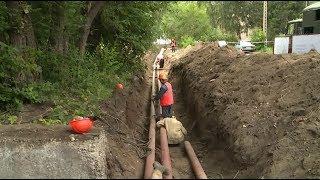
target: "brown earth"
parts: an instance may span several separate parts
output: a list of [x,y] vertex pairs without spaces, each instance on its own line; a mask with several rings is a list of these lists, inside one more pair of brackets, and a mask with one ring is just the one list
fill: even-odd
[[105,115],[97,122],[98,126],[102,126],[107,132],[107,136],[111,150],[110,159],[107,159],[109,167],[107,168],[111,169],[110,178],[143,178],[145,158],[148,153],[148,132],[150,100],[151,86],[151,82],[149,76],[151,69],[151,63],[156,56],[153,52],[148,52],[143,59],[148,65],[146,71],[138,74],[134,75],[129,84],[125,85],[123,90],[115,90],[112,97],[101,105]]
[[[312,178],[319,177],[320,173],[319,169],[320,165],[319,143],[320,127],[319,117],[320,79],[320,55],[314,51],[304,55],[275,55],[263,53],[248,55],[244,55],[238,52],[233,47],[220,48],[215,44],[206,44],[201,48],[188,54],[173,65],[172,76],[174,87],[180,95],[175,97],[184,97],[185,107],[190,113],[191,118],[180,117],[183,124],[188,127],[190,142],[202,141],[206,148],[202,149],[198,146],[194,146],[203,163],[204,168],[210,177],[239,178]],[[179,108],[174,111],[181,116]],[[181,113],[186,112],[183,107]]]

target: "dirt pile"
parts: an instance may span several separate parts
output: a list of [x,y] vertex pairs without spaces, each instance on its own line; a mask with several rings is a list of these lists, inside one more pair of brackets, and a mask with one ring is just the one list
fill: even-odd
[[[108,167],[109,171],[108,178],[143,178],[145,158],[148,152],[147,144],[148,142],[148,128],[149,116],[148,114],[150,105],[149,102],[151,87],[147,74],[143,71],[138,74],[134,75],[130,82],[124,86],[124,90],[114,90],[112,97],[101,105],[101,108],[105,114],[97,121],[97,126],[103,127],[107,131],[108,144],[110,148],[110,153],[107,159]],[[149,51],[144,58],[148,65],[147,68],[152,67],[148,63],[151,63],[157,55],[150,52]]]
[[230,47],[221,48],[214,44],[206,44],[201,48],[188,54],[173,66],[172,72],[173,76],[179,77],[180,87],[187,102],[188,108],[196,122],[184,122],[189,126],[193,127],[193,132],[218,146],[219,142],[223,142],[227,145],[225,150],[230,152],[235,162],[239,163],[242,168],[238,177],[277,178],[285,177],[296,178],[320,176],[320,156],[319,152],[320,118],[319,104],[320,98],[320,55],[314,51],[304,55],[275,55],[262,53],[250,55],[245,55]]

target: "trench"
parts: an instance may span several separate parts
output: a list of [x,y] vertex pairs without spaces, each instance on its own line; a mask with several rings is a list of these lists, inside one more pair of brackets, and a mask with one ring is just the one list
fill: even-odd
[[[198,158],[208,178],[220,179],[243,178],[247,177],[254,178],[258,176],[246,173],[247,166],[244,165],[237,162],[233,157],[232,145],[228,143],[233,141],[231,141],[229,136],[223,129],[222,125],[218,123],[217,118],[219,117],[219,113],[223,113],[223,105],[215,110],[213,110],[206,108],[206,103],[202,97],[202,95],[197,93],[190,85],[192,81],[186,78],[186,76],[181,69],[171,69],[169,73],[169,82],[171,82],[173,86],[174,100],[175,102],[173,107],[174,111],[174,116],[180,121],[186,129],[188,133],[185,139],[191,143]],[[178,179],[194,179],[195,177],[194,173],[191,167],[191,163],[185,151],[184,143],[180,143],[179,145],[169,145],[169,148],[172,165],[173,174],[173,178]],[[165,64],[165,68],[169,68],[170,64]]]
[[[226,139],[228,137],[223,135],[223,131],[219,131],[219,124],[215,122],[214,116],[210,123],[208,123],[209,120],[204,120],[202,115],[205,110],[201,107],[203,103],[194,97],[192,91],[188,86],[189,81],[179,76],[176,71],[172,73],[171,82],[176,89],[174,92],[175,102],[174,109],[174,113],[178,120],[180,120],[186,129],[188,133],[185,139],[189,141],[193,146],[195,151],[208,178],[220,179],[225,178],[240,178],[239,174],[241,166],[232,159],[232,153]],[[170,147],[170,154],[172,154],[172,161],[177,162],[174,164],[175,174],[175,178],[195,178],[190,167],[188,160],[184,160],[187,157],[185,152],[180,150],[183,146]]]

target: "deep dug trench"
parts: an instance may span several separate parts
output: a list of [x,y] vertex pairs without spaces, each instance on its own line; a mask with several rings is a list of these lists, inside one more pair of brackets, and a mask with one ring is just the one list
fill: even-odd
[[239,53],[231,47],[220,48],[215,44],[207,44],[202,47],[189,53],[184,57],[175,62],[171,71],[171,80],[175,89],[176,104],[174,111],[179,120],[183,122],[189,133],[187,139],[192,143],[205,171],[210,178],[319,178],[320,172],[319,136],[320,132],[319,113],[320,55],[314,51],[304,55],[275,55],[262,53],[246,56]]
[[[250,176],[238,173],[246,168],[239,163],[235,162],[233,158],[234,154],[228,142],[229,135],[222,129],[222,125],[217,122],[220,111],[225,107],[217,107],[216,110],[209,109],[207,100],[203,94],[191,87],[192,81],[192,75],[186,75],[186,72],[181,69],[180,70],[174,69],[172,75],[171,81],[176,89],[174,93],[175,97],[174,113],[178,120],[182,122],[188,132],[186,139],[192,143],[194,149],[208,178],[213,179],[217,179],[248,178],[257,178],[256,174]],[[176,176],[183,178],[195,178],[192,172],[194,172],[187,166],[191,166],[188,161],[184,164],[180,162],[185,159],[182,157],[187,157],[185,153],[183,152],[179,153],[179,150],[175,147],[171,145],[170,152],[173,162],[175,162],[174,169],[179,171]],[[180,145],[180,149],[185,147]],[[181,153],[185,154],[181,157]]]
[[[185,57],[183,57],[175,62],[170,72],[171,76],[170,81],[172,82],[174,89],[174,99],[175,97],[174,113],[178,120],[182,122],[188,132],[186,139],[191,143],[206,173],[207,177],[211,179],[252,178],[256,178],[259,176],[252,174],[243,174],[242,171],[247,167],[234,160],[234,154],[228,141],[229,136],[222,128],[222,124],[217,120],[225,108],[226,104],[225,100],[217,98],[215,104],[219,104],[219,106],[212,106],[213,101],[209,98],[210,91],[204,86],[199,88],[198,83],[203,77],[192,69],[188,68],[184,62]],[[172,158],[174,173],[176,178],[195,178],[189,162],[182,157],[187,157],[184,151],[180,150],[185,148],[180,144],[180,147],[170,146],[170,153]],[[191,51],[186,57],[191,56],[193,62],[199,59],[194,58],[192,54],[200,52]],[[201,48],[197,47],[198,51],[204,50]]]

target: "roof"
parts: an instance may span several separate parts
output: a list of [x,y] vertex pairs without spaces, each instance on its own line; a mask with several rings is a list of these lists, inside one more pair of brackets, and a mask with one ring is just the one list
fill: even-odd
[[292,20],[287,23],[291,23],[302,22],[302,19],[294,19],[296,20]]
[[308,11],[320,9],[320,2],[315,2],[317,3],[314,3],[310,5],[303,9],[303,13],[305,11]]

